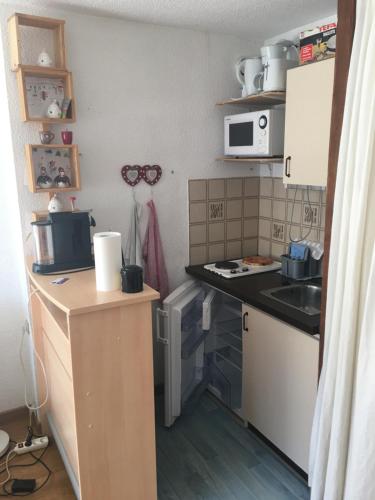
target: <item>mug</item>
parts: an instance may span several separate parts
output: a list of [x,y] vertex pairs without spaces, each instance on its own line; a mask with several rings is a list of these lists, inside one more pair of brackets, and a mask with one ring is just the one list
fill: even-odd
[[258,75],[262,68],[261,60],[258,56],[257,58],[246,59],[244,62],[244,74],[245,84],[247,95],[251,95],[256,93],[262,90],[258,76]]
[[62,131],[61,134],[62,139],[63,143],[63,144],[68,145],[72,144],[73,136],[73,132],[71,131]]
[[49,131],[40,131],[39,134],[41,143],[44,144],[50,144],[55,137],[55,135],[53,132]]

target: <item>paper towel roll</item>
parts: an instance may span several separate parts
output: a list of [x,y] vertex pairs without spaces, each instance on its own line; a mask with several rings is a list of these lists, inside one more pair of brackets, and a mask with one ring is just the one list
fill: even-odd
[[117,232],[102,232],[100,233],[95,233],[93,237],[94,245],[95,268],[96,276],[96,287],[98,291],[111,291],[121,289],[121,277],[120,273],[122,264],[121,243],[121,234]]

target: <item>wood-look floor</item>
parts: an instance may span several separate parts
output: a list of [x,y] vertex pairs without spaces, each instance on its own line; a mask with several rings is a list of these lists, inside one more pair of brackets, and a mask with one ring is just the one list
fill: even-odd
[[[309,498],[309,491],[304,481],[278,458],[268,447],[261,442],[214,399],[204,394],[192,415],[181,417],[170,430],[162,427],[162,400],[159,396],[156,401],[157,413],[157,429],[158,500],[292,500]],[[53,473],[48,484],[41,490],[29,497],[34,500],[74,500],[75,497],[56,446],[52,444],[44,455],[45,462],[52,469]],[[13,440],[19,441],[24,439],[27,425],[27,414],[7,421],[0,421],[0,427],[8,432]],[[39,484],[47,473],[38,465],[26,469],[20,468],[12,470],[13,477],[24,478],[36,478]],[[28,457],[17,457],[11,464],[31,461]],[[5,477],[1,474],[0,481]]]

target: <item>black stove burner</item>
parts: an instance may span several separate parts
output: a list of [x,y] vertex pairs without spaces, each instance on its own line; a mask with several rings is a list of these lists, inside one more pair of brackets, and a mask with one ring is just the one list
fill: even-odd
[[215,265],[216,268],[219,269],[231,270],[236,269],[239,267],[239,264],[235,262],[229,261],[223,261],[221,262],[217,262]]

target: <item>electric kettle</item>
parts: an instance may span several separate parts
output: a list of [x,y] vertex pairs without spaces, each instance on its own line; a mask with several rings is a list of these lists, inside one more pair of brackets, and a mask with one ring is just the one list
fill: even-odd
[[263,91],[285,91],[286,87],[286,73],[288,69],[298,66],[299,62],[299,56],[298,51],[291,41],[283,40],[274,45],[261,47],[261,57],[263,69],[257,76],[258,78],[263,77]]
[[260,57],[250,57],[252,58],[241,57],[237,62],[235,67],[236,77],[238,81],[242,86],[242,97],[254,94],[262,90],[261,84],[262,76],[262,62]]

